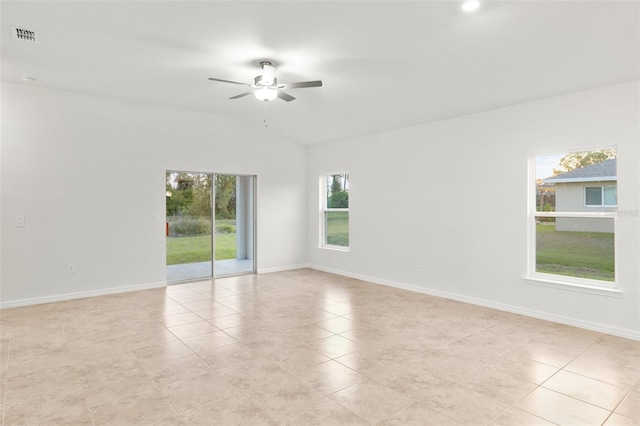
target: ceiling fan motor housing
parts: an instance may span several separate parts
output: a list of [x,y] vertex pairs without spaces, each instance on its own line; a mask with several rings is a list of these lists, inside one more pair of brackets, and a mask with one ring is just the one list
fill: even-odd
[[261,84],[263,86],[274,86],[276,83],[276,74],[277,68],[273,66],[270,61],[261,61],[260,65],[263,71],[262,73]]
[[270,87],[277,86],[277,78],[275,77],[273,77],[273,81],[271,84],[267,84],[263,82],[263,76],[261,75],[257,76],[256,76],[254,80],[255,81],[255,85],[261,87]]

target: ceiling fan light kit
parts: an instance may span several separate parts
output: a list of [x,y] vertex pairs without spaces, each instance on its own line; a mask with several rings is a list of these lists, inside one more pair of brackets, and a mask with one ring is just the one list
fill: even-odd
[[278,97],[278,94],[277,89],[275,89],[268,87],[264,87],[254,91],[254,95],[256,99],[267,102],[273,100]]
[[278,84],[276,76],[277,68],[273,66],[270,61],[262,61],[259,63],[262,70],[262,74],[255,77],[254,84],[250,84],[215,78],[209,78],[209,80],[249,86],[253,89],[251,90],[229,98],[230,99],[236,99],[253,94],[256,99],[266,102],[279,98],[287,102],[297,99],[280,89],[289,89],[315,87],[322,87],[322,81],[309,81],[303,82]]
[[466,12],[470,12],[474,11],[479,8],[480,4],[481,3],[477,0],[464,0],[461,6],[462,10]]

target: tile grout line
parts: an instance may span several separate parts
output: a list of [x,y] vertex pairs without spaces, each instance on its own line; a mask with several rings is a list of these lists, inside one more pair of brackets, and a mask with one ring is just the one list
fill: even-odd
[[[568,365],[580,356],[586,352],[587,348],[577,355],[570,360],[561,367],[545,363],[534,359],[528,358],[531,361],[538,362],[544,365],[547,365],[554,368],[557,368],[557,371],[547,378],[540,383],[536,383],[534,388],[517,400],[510,405],[498,415],[491,420],[486,424],[489,424],[496,419],[506,412],[510,409],[515,408],[546,421],[550,423],[556,424],[556,423],[525,410],[521,408],[516,407],[516,404],[523,400],[534,392],[540,388],[551,390],[543,387],[542,385],[564,369]],[[506,351],[505,354],[528,343],[534,343],[530,339],[525,342],[523,342],[518,345],[510,350]],[[504,354],[504,353],[500,355],[501,358]]]
[[567,371],[564,368],[586,352],[594,343],[593,343],[586,348],[580,353],[574,357],[566,363],[561,367],[553,366],[549,364],[543,363],[539,361],[533,360],[532,361],[540,362],[541,364],[548,365],[552,367],[559,369],[546,379],[540,383],[535,385],[536,387],[519,399],[512,404],[506,411],[511,408],[515,408],[534,416],[542,419],[550,423],[557,424],[534,413],[532,413],[522,408],[519,408],[514,405],[523,400],[528,396],[538,389],[543,388],[541,389],[549,390],[558,394],[569,397],[581,402],[586,403],[586,402],[561,393],[545,387],[542,385],[562,371]]
[[[606,423],[610,417],[614,414],[619,406],[628,398],[630,394],[634,392],[633,390],[637,383],[633,386],[632,386],[622,399],[621,399],[611,411],[610,413],[602,424],[602,425],[606,424]],[[628,418],[627,416],[617,413],[620,415],[624,417]]]
[[[138,358],[133,352],[130,347],[127,347],[136,361],[136,363],[147,376],[153,384],[155,388],[159,391],[169,405],[176,413],[179,418],[182,418],[182,414],[171,402],[168,397],[159,386],[155,379],[151,375],[149,371],[144,364],[142,364]],[[169,330],[167,328],[164,324],[161,324],[164,329],[176,337],[177,341],[179,341],[184,345],[197,354],[192,348],[185,343],[178,337]],[[151,345],[147,347],[152,347],[156,345]],[[182,357],[176,357],[176,359],[181,358]],[[182,355],[187,357],[188,355]]]
[[[229,382],[216,367],[212,366],[205,360],[202,357],[199,353],[194,350],[194,353],[201,359],[213,370],[217,372],[222,375],[225,380],[241,395],[249,401],[253,401],[246,392],[242,390],[237,388],[233,383]],[[365,423],[372,424],[347,408],[338,402],[330,398],[330,395],[339,391],[335,391],[328,395],[326,395],[311,386],[307,386],[322,395],[322,398],[320,398],[316,401],[319,401],[326,398],[337,404],[344,409],[356,417],[364,421]],[[300,381],[297,375],[285,369],[283,369],[286,373],[294,379]],[[314,365],[322,364],[324,362],[336,361],[331,357],[327,357],[330,359],[324,361]],[[326,330],[333,334],[333,336],[337,336],[339,334]],[[182,343],[193,350],[187,343],[183,342]],[[234,338],[236,342],[241,344],[243,343]],[[340,390],[345,389],[353,385],[346,386]],[[318,321],[310,324],[315,324],[322,321]],[[270,417],[267,413],[263,411],[264,414]],[[300,346],[306,347],[306,343]],[[321,354],[320,352],[310,349],[316,352]],[[344,366],[348,368],[353,371],[350,367]],[[371,380],[369,377],[362,374],[366,377]],[[207,402],[207,403],[201,405],[205,405],[211,402]],[[321,338],[317,340],[322,340]],[[302,383],[306,386],[308,385]],[[220,330],[223,331],[225,330]],[[263,358],[265,357],[260,357]],[[361,374],[363,373],[358,373]]]
[[[239,389],[224,376],[218,369],[211,365],[203,358],[201,354],[194,349],[185,342],[180,337],[176,336],[179,341],[188,348],[203,362],[213,371],[214,371],[220,375],[222,379],[226,381],[235,391],[244,396],[240,389]],[[218,400],[208,401],[190,408],[187,411],[209,404]],[[183,412],[179,411],[169,402],[177,413],[179,417],[183,417]],[[226,333],[225,334],[237,341],[234,343],[228,343],[231,344],[239,343],[239,341]],[[158,386],[156,382],[152,379],[157,388]],[[224,330],[218,329],[218,331],[224,332]],[[219,400],[226,399],[230,399],[228,398],[222,398]],[[165,397],[168,401],[168,398],[165,394]],[[223,345],[219,347],[227,346],[228,345]],[[191,354],[183,355],[184,356],[188,356]],[[192,337],[197,337],[195,336],[189,336]],[[164,394],[165,393],[160,390]]]
[[145,366],[141,364],[137,357],[132,352],[132,354],[136,360],[136,362],[142,369],[151,381],[156,389],[162,394],[164,398],[169,405],[177,414],[177,416],[181,418],[182,416],[181,414],[171,402],[166,394],[160,388],[156,382],[151,376]]
[[92,411],[88,404],[87,396],[79,374],[77,360],[72,351],[69,344],[67,332],[63,329],[63,333],[65,337],[65,343],[71,357],[73,361],[74,370],[77,380],[82,392],[84,402],[93,425],[95,426],[95,422]]
[[[573,374],[603,383],[611,386],[618,387],[622,388],[622,387],[592,377],[586,376],[582,374],[573,372],[569,370],[565,370],[565,368],[580,357],[588,352],[591,348],[597,344],[597,342],[593,342],[592,344],[583,350],[580,354],[576,355],[573,359],[568,362],[557,372],[542,383],[541,382],[540,387],[550,379],[557,374],[562,371]],[[581,400],[570,395],[567,395],[548,388],[544,387],[543,388],[574,399],[581,402],[586,403],[609,412],[609,413],[605,419],[600,425],[604,425],[613,414],[617,408],[633,390],[633,386],[631,386],[629,390],[622,399],[618,402],[614,408],[610,410],[596,405],[586,401]]]
[[[517,404],[533,393],[533,392],[542,387],[541,384],[538,384],[530,391],[514,402],[510,405],[498,415],[485,424],[488,425],[510,409],[517,409],[539,418],[550,423],[557,425],[558,424],[550,420],[542,417],[534,413],[528,411],[523,408],[516,407],[516,403]],[[556,372],[554,375],[558,373]]]
[[7,338],[7,365],[6,367],[7,373],[5,373],[1,386],[3,386],[2,401],[0,401],[2,405],[2,418],[0,418],[0,424],[4,426],[5,422],[6,410],[6,404],[5,404],[7,392],[8,374],[9,357],[10,353],[11,345],[11,339]]

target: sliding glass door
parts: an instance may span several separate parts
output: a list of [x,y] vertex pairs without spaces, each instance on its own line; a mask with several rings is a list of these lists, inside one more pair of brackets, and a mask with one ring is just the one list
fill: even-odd
[[213,174],[209,173],[179,172],[172,172],[166,173],[166,249],[167,281],[172,282],[212,277],[213,230],[212,221]]
[[229,175],[207,173],[167,171],[166,176],[166,254],[167,282],[176,282],[255,272],[255,176]]
[[249,176],[216,174],[215,179],[215,258],[214,273],[216,277],[221,276],[253,272],[255,271],[255,261],[254,196],[255,176]]

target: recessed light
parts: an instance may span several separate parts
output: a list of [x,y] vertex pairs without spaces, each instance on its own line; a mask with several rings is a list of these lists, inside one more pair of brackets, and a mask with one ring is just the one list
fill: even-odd
[[480,4],[481,3],[477,0],[467,0],[463,2],[461,6],[462,10],[466,12],[470,12],[474,11],[479,8]]
[[35,78],[28,76],[23,76],[22,78],[24,82],[29,83],[33,82],[34,80],[35,82]]

